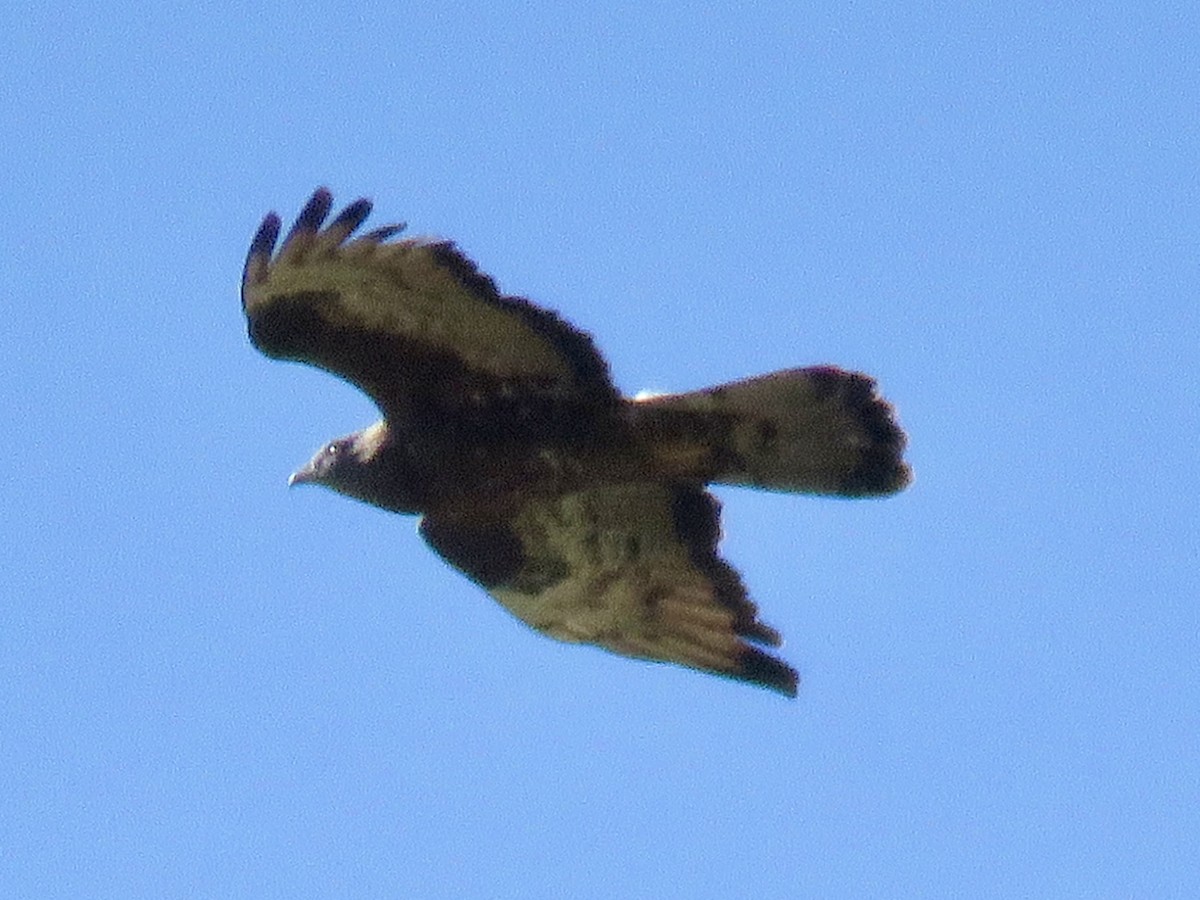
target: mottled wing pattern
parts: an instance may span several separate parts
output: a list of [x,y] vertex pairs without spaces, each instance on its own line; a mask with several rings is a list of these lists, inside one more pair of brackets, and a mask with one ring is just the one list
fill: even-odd
[[631,483],[593,488],[562,496],[529,498],[508,520],[479,526],[427,516],[420,525],[421,534],[437,552],[487,590],[512,613],[537,630],[564,641],[594,644],[621,655],[678,664],[758,684],[794,697],[798,685],[795,671],[755,645],[778,646],[780,635],[760,621],[737,572],[716,553],[719,536],[719,503],[700,487],[654,483]]
[[417,239],[391,240],[404,226],[391,224],[352,238],[372,210],[369,200],[356,200],[326,224],[333,200],[324,188],[313,194],[277,251],[280,217],[268,214],[252,242],[243,273],[242,299],[253,344],[268,356],[310,363],[342,377],[369,393],[385,414],[410,415],[425,409],[444,415],[487,396],[517,393],[616,403],[607,367],[590,338],[556,315],[521,298],[500,295],[494,283],[450,242]]

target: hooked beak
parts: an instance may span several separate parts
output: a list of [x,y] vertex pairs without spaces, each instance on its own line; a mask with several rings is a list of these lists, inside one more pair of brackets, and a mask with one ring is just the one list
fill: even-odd
[[312,483],[316,478],[316,473],[312,464],[308,463],[290,475],[287,482],[289,488],[293,487],[298,484]]

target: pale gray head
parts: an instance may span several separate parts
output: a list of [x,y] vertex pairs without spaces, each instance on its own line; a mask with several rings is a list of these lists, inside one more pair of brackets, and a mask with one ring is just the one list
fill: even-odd
[[377,423],[361,431],[332,440],[321,448],[308,463],[292,474],[288,480],[289,487],[299,484],[314,484],[326,487],[348,496],[372,502],[370,487],[373,481],[376,467],[372,464],[380,447],[382,435],[382,423]]

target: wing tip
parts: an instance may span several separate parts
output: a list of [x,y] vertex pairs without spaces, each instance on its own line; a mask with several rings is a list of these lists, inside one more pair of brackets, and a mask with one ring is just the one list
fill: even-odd
[[[278,261],[297,265],[314,253],[319,254],[333,251],[344,244],[362,225],[372,212],[373,203],[368,197],[361,197],[348,204],[326,225],[326,221],[333,206],[333,194],[328,188],[321,186],[314,191],[297,216],[278,248]],[[280,217],[272,211],[251,244],[250,256],[256,260],[253,273],[257,280],[264,281],[280,230]],[[407,226],[401,223],[384,225],[358,238],[345,248],[352,250],[378,245],[404,230]]]
[[790,698],[798,696],[799,676],[796,670],[779,659],[755,647],[747,646],[740,656],[736,670],[730,673],[730,677],[774,691]]
[[333,247],[339,244],[360,227],[369,215],[373,207],[372,200],[361,196],[341,210],[330,225],[324,230],[329,242]]
[[286,239],[285,244],[298,234],[318,231],[328,214],[333,202],[332,192],[322,185],[315,190],[298,215]]
[[265,216],[251,242],[244,266],[242,282],[243,292],[243,304],[245,304],[245,289],[249,286],[261,283],[266,279],[270,261],[281,227],[281,220],[278,214],[272,211]]

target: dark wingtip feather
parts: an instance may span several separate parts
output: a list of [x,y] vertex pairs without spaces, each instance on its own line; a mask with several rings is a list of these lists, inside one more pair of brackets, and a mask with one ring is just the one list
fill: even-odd
[[775,691],[789,697],[797,697],[799,680],[798,673],[780,660],[754,647],[747,647],[739,660],[739,668],[731,675],[736,679],[746,681]]
[[349,235],[359,228],[372,211],[372,202],[366,198],[359,198],[344,208],[329,226],[330,231],[344,231],[345,235]]
[[264,218],[251,243],[244,266],[242,282],[243,291],[246,285],[259,283],[265,279],[270,260],[281,228],[281,218],[272,211]]
[[297,235],[308,233],[316,233],[320,228],[328,214],[333,202],[331,192],[326,188],[320,187],[312,195],[300,213],[284,240],[285,245]]
[[368,232],[361,237],[361,240],[377,243],[381,243],[404,231],[407,226],[405,223],[397,223],[380,227]]

